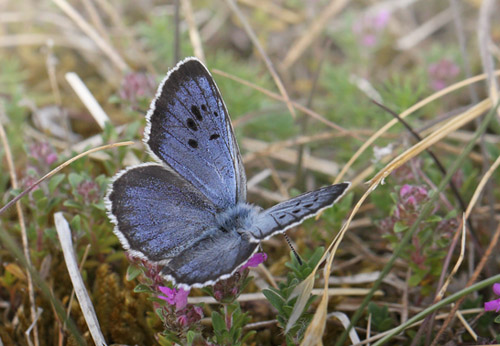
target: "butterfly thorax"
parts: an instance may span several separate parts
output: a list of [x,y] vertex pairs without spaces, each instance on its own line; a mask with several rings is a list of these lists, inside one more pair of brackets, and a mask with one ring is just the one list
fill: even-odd
[[251,205],[247,203],[238,203],[238,204],[217,215],[216,218],[220,230],[224,232],[228,232],[237,231],[240,233],[251,228],[257,218],[261,208]]

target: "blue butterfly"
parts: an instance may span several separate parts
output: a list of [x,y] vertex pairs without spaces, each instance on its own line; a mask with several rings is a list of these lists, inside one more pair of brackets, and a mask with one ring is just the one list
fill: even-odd
[[246,176],[228,113],[217,86],[207,68],[197,58],[186,58],[170,71],[162,82],[146,116],[147,120],[143,141],[156,162],[145,163],[125,169],[116,175],[109,187],[106,199],[109,218],[115,225],[114,233],[118,236],[123,247],[134,256],[162,265],[161,274],[167,279],[184,288],[206,286],[229,277],[255,253],[261,241],[301,223],[306,219],[331,206],[345,193],[351,183],[341,183],[303,194],[265,210],[247,203],[246,198]]

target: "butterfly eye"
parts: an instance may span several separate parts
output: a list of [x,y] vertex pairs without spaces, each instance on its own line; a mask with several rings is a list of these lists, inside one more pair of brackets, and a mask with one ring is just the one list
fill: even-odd
[[197,131],[198,130],[197,126],[195,122],[192,118],[188,118],[186,122],[188,127],[194,131]]
[[196,105],[192,105],[191,110],[191,111],[200,122],[203,119],[199,109]]
[[188,143],[191,147],[196,149],[197,147],[198,149],[198,142],[196,140],[190,139],[189,138]]

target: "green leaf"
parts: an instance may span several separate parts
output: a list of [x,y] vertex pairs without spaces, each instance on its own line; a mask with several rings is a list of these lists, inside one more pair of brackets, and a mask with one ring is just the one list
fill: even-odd
[[71,208],[81,209],[83,206],[82,204],[77,202],[78,201],[71,200],[67,200],[62,204],[65,206]]
[[221,314],[215,311],[213,311],[211,316],[212,320],[212,324],[214,329],[214,332],[218,332],[220,333],[227,330],[226,327],[224,320],[224,319]]
[[68,180],[70,184],[73,189],[76,189],[81,182],[83,181],[83,177],[80,175],[76,173],[73,172],[68,175]]
[[81,216],[77,214],[77,215],[74,216],[70,222],[70,226],[73,231],[80,231],[81,229]]
[[196,337],[196,333],[194,331],[190,330],[186,333],[186,338],[188,345],[192,345]]
[[142,270],[137,266],[130,264],[127,269],[126,278],[128,281],[132,281],[133,280],[139,275],[142,273]]
[[51,194],[52,194],[61,182],[65,179],[66,175],[64,174],[56,174],[58,175],[54,175],[50,180],[48,184],[49,192]]
[[271,304],[274,307],[281,313],[282,312],[282,308],[285,302],[285,301],[279,294],[275,292],[270,289],[264,289],[262,292],[266,298]]
[[426,221],[429,222],[438,222],[442,221],[442,217],[438,215],[434,214],[430,216],[429,216]]
[[405,224],[399,221],[395,223],[394,227],[394,231],[395,233],[399,233],[404,231],[408,229],[409,227]]
[[139,284],[134,288],[134,292],[139,293],[156,293],[148,286],[143,284]]
[[34,200],[37,201],[45,197],[44,191],[41,189],[37,189],[33,191],[32,194]]

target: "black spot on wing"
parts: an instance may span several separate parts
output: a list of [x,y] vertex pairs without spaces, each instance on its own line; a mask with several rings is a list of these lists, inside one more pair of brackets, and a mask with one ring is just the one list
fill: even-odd
[[191,111],[199,121],[203,120],[203,118],[199,109],[196,105],[192,105],[191,107]]
[[188,142],[189,146],[190,146],[195,149],[198,148],[198,143],[197,141],[193,139],[189,139]]
[[198,128],[195,122],[192,118],[188,118],[186,122],[188,127],[192,130],[197,132]]

